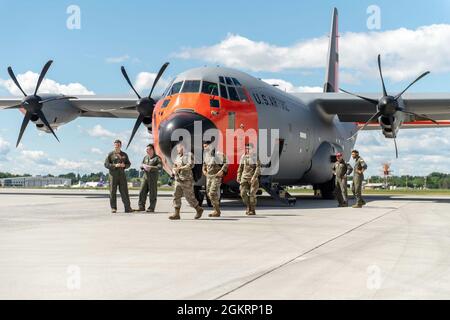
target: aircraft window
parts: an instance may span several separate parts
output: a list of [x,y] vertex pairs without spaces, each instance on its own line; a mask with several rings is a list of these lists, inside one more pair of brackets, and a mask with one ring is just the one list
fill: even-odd
[[183,87],[181,92],[195,93],[199,92],[200,86],[200,80],[186,80]]
[[241,84],[236,78],[232,78],[233,81],[236,86],[241,86]]
[[202,84],[202,88],[201,92],[204,93],[216,96],[218,95],[218,87],[217,83],[207,82],[209,81],[203,81]]
[[228,91],[229,93],[230,99],[236,101],[240,101],[240,100],[235,88],[233,87],[228,87]]
[[170,103],[170,99],[166,99],[161,106],[161,108],[166,108],[169,103]]
[[227,77],[225,77],[226,83],[228,85],[233,85],[233,82],[232,82],[231,78]]
[[219,79],[220,83],[225,83],[224,78],[223,76],[219,76]]
[[225,86],[224,85],[220,85],[220,93],[222,98],[228,99],[228,94]]
[[174,81],[174,79],[172,79],[167,87],[164,92],[162,96],[162,97],[166,97],[169,93],[171,87]]
[[173,85],[169,92],[169,95],[171,95],[179,93],[183,82],[181,81],[179,82],[178,82],[174,84]]
[[248,100],[248,99],[243,88],[241,87],[236,87],[236,89],[239,95],[241,101],[243,102],[247,102]]

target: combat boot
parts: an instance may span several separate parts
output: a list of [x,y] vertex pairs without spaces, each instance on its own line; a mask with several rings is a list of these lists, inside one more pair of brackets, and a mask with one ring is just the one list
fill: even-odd
[[362,205],[360,204],[355,204],[351,207],[354,208],[362,208]]
[[362,206],[366,205],[366,203],[363,199],[361,204]]
[[250,206],[247,205],[246,211],[245,214],[248,215],[249,215],[250,211]]
[[207,216],[212,217],[220,217],[221,213],[219,206],[214,206],[214,210],[213,213],[212,213]]
[[255,206],[251,205],[253,206],[249,206],[249,211],[248,215],[254,215],[256,214],[255,210]]
[[194,209],[196,210],[196,214],[194,218],[195,219],[200,219],[203,213],[204,209],[199,205]]
[[172,220],[179,220],[180,218],[180,208],[175,208],[175,213],[173,215],[169,216],[169,219]]

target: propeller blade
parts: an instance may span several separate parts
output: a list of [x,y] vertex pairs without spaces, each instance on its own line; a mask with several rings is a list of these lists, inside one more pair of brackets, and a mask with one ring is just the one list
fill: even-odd
[[397,160],[398,158],[398,149],[396,141],[396,137],[393,138],[394,142],[395,149],[396,155]]
[[379,53],[378,58],[378,66],[381,79],[382,83],[383,91],[383,95],[386,96],[387,96],[387,93],[383,77],[381,67],[381,58]]
[[151,98],[151,96],[156,85],[162,75],[167,67],[168,67],[169,63],[170,62],[167,62],[163,64],[158,73],[154,81],[150,92],[148,97]]
[[77,97],[69,96],[63,96],[59,97],[54,97],[39,101],[40,104],[48,103],[48,102],[60,100],[77,99]]
[[16,149],[17,148],[21,140],[27,126],[31,118],[31,113],[27,111],[25,114],[20,130],[18,138],[16,145]]
[[339,88],[341,91],[350,95],[358,97],[375,105],[379,104],[378,103],[378,100],[373,99],[365,97],[352,93],[341,88]]
[[9,66],[7,69],[10,76],[13,81],[23,94],[24,96],[28,96],[27,95],[22,88],[19,83],[11,67]]
[[362,130],[372,121],[377,118],[381,116],[381,112],[378,112],[371,116],[371,118],[360,128],[349,138],[347,139],[349,140],[356,136],[360,130]]
[[39,88],[48,70],[53,62],[52,60],[49,60],[44,66],[39,76],[34,93],[34,95],[36,95]]
[[393,117],[389,117],[389,120],[392,131],[394,134],[393,138],[394,142],[395,149],[396,155],[397,160],[398,158],[398,149],[396,141],[396,134],[395,134],[393,129],[394,123],[394,119]]
[[130,139],[128,143],[127,148],[127,150],[132,141],[144,118],[144,116],[143,115],[139,115],[135,123]]
[[411,83],[400,93],[395,96],[396,101],[404,92],[405,92],[415,83],[430,73],[429,71],[426,71],[417,78]]
[[431,118],[427,116],[422,114],[422,115],[414,113],[414,112],[405,111],[401,111],[407,114],[414,115],[416,117],[425,119],[431,121],[437,125],[439,125],[439,123],[433,119],[431,119]]
[[59,140],[54,131],[51,127],[42,111],[43,110],[39,110],[36,112],[40,119],[49,130],[54,136],[57,140],[59,143]]
[[133,91],[134,91],[138,98],[141,99],[141,97],[135,89],[132,84],[129,78],[124,66],[121,66],[121,71],[124,77]]

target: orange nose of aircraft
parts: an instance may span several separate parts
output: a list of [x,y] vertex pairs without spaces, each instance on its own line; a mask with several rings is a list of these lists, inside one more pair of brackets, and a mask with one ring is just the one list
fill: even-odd
[[[216,148],[226,154],[229,163],[228,174],[224,178],[224,182],[235,179],[240,154],[242,154],[243,150],[237,150],[237,146],[229,148],[227,144],[231,141],[226,141],[227,131],[254,129],[258,128],[258,119],[255,105],[249,97],[247,90],[241,85],[239,81],[216,75],[222,73],[221,69],[207,68],[203,69],[197,69],[175,80],[155,106],[152,123],[154,142],[157,153],[162,158],[166,171],[171,172],[171,157],[173,148],[179,140],[180,133],[189,134],[192,149],[195,153],[197,164],[201,163],[203,133],[208,132],[214,132],[215,137],[220,137]],[[204,80],[191,80],[188,78],[196,76]]]
[[198,151],[197,148],[201,151],[203,135],[207,130],[212,129],[218,130],[217,128],[211,120],[193,111],[178,111],[171,114],[167,119],[160,123],[158,130],[158,141],[159,149],[166,158],[171,158],[171,153],[176,144],[180,140],[178,139],[181,135],[184,141],[188,136],[190,144],[193,150]]

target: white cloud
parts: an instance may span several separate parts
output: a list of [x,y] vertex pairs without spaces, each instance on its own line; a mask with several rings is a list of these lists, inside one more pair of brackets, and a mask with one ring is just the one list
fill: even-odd
[[[89,90],[81,84],[77,83],[61,84],[51,79],[45,78],[42,83],[39,89],[39,93],[49,93],[58,94],[73,95],[77,94],[82,95],[91,95],[95,93]],[[31,94],[34,92],[36,84],[38,80],[39,74],[31,71],[28,71],[23,74],[19,74],[16,76],[18,81],[23,89],[27,94]],[[11,79],[5,80],[0,79],[0,85],[8,90],[10,94],[18,96],[22,96],[23,95]]]
[[92,137],[108,138],[112,138],[117,137],[117,134],[114,133],[104,128],[99,124],[97,124],[92,128],[87,130],[87,133]]
[[381,131],[364,131],[359,134],[355,148],[359,150],[362,156],[369,165],[368,175],[381,175],[382,164],[386,162],[391,163],[394,175],[426,175],[432,172],[437,172],[450,173],[450,164],[448,160],[450,156],[450,128],[436,128],[434,129],[400,129],[397,139],[399,154],[399,158],[395,159],[395,147],[392,139],[387,139],[382,135]]
[[263,79],[261,80],[271,85],[275,85],[273,84],[279,85],[276,87],[283,91],[292,92],[322,92],[323,88],[316,86],[296,86],[289,82],[281,79]]
[[5,140],[0,136],[0,160],[2,160],[6,158],[6,156],[10,151],[10,144],[9,142]]
[[53,166],[56,162],[52,161],[44,151],[36,150],[21,150],[21,158],[26,161],[31,162],[38,165],[47,166]]
[[98,148],[93,147],[93,148],[90,149],[90,151],[92,154],[96,154],[100,155],[104,154],[104,152]]
[[92,167],[90,162],[86,160],[75,161],[69,160],[62,158],[60,158],[54,162],[57,168],[58,172],[64,172],[77,171],[81,169],[87,169]]
[[[365,32],[359,33],[347,32],[340,35],[340,66],[344,69],[358,70],[361,77],[377,77],[376,62],[376,57],[378,53],[382,54],[383,71],[386,77],[396,81],[412,78],[427,70],[434,72],[450,72],[450,24],[436,24],[420,27],[414,30],[403,28],[393,30],[377,32]],[[260,41],[255,41],[236,34],[228,34],[226,38],[217,44],[198,48],[184,48],[174,56],[184,59],[198,59],[231,67],[247,69],[253,71],[265,71],[276,72],[289,69],[301,69],[324,68],[328,44],[328,36],[323,36],[302,41],[289,46],[279,46]],[[355,82],[354,78],[349,80]],[[343,81],[347,80],[345,76]]]
[[131,58],[130,57],[128,54],[126,54],[121,56],[115,57],[109,57],[104,60],[108,63],[120,63],[125,61]]
[[[134,86],[138,92],[141,91],[148,90],[147,95],[151,88],[156,77],[157,73],[141,72],[137,75]],[[158,82],[154,92],[157,94],[162,92],[168,85],[169,81],[161,77]]]

